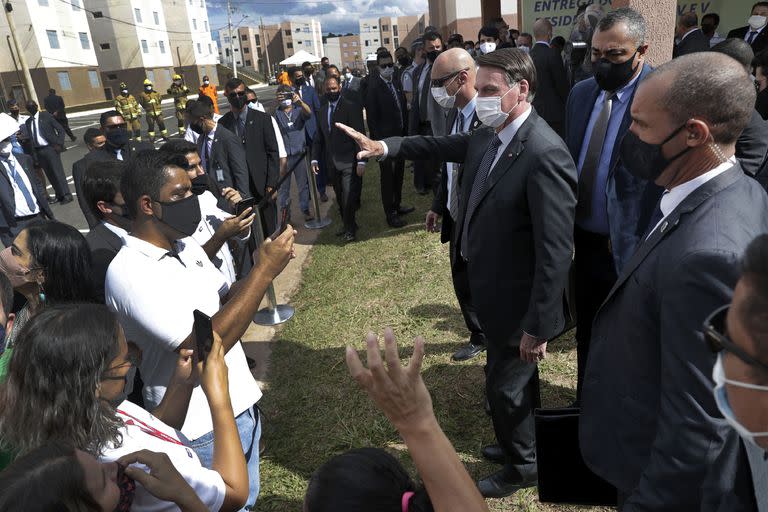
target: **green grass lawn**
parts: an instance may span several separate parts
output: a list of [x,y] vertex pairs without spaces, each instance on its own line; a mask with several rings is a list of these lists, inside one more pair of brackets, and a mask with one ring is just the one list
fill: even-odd
[[[468,337],[451,284],[447,247],[440,244],[439,235],[423,231],[423,218],[431,203],[431,196],[418,196],[413,192],[412,174],[406,170],[404,205],[416,205],[416,212],[408,216],[409,227],[393,231],[385,223],[380,199],[378,166],[371,162],[365,177],[362,206],[358,214],[358,242],[343,246],[334,235],[340,225],[337,209],[333,208],[334,224],[324,230],[307,260],[300,289],[292,301],[298,313],[279,333],[273,347],[264,397],[260,402],[264,415],[264,436],[267,451],[261,463],[261,493],[258,507],[260,511],[300,512],[308,477],[329,457],[349,449],[364,446],[386,447],[399,457],[416,474],[400,437],[349,376],[344,361],[344,345],[351,344],[362,351],[366,332],[381,334],[386,326],[392,326],[399,340],[403,357],[410,356],[413,338],[421,334],[428,342],[422,374],[432,395],[437,418],[473,477],[480,478],[500,468],[481,459],[480,448],[494,440],[491,422],[483,409],[484,355],[464,363],[453,363],[449,357]],[[575,398],[576,362],[575,345],[571,334],[550,347],[550,356],[540,365],[544,406],[564,406]],[[489,500],[491,510],[576,510],[581,508],[540,505],[535,490],[529,489],[503,500]]]

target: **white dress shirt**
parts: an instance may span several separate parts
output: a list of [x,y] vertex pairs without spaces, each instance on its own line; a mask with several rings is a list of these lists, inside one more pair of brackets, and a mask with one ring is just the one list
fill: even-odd
[[128,235],[128,232],[124,229],[118,226],[111,223],[102,221],[101,223],[108,229],[121,239],[124,245],[125,239]]
[[532,112],[532,108],[528,105],[528,109],[512,122],[503,129],[497,134],[501,142],[495,158],[490,168],[489,172],[489,176],[508,146],[520,128],[528,118]]
[[[456,120],[451,128],[450,135],[467,131],[471,125],[473,117],[475,113],[477,93],[460,112],[464,117],[464,124],[459,126],[460,117],[457,112]],[[446,211],[450,211],[450,207],[451,193],[453,188],[456,184],[455,182],[459,164],[452,162],[446,162],[446,168],[448,173],[447,178],[447,184]]]
[[677,43],[680,44],[689,34],[701,29],[698,27],[693,27],[681,37],[679,42]]
[[[21,165],[11,153],[7,160],[0,160],[0,166],[7,175],[13,189],[15,206],[14,217],[24,217],[34,215],[41,212],[31,184]],[[17,180],[21,180],[26,188],[32,200],[33,208],[28,205],[27,200],[21,189]]]
[[40,112],[38,111],[32,116],[34,131],[29,137],[36,135],[37,146],[46,146],[50,144],[42,135],[40,130],[39,125]]
[[[215,196],[209,191],[205,191],[204,193],[198,196],[202,217],[197,229],[191,237],[202,246],[212,238],[216,231],[231,215],[218,207],[218,202]],[[217,269],[223,274],[230,287],[237,279],[235,266],[232,254],[226,242],[218,251],[215,258],[212,262]],[[240,238],[241,241],[247,241],[250,236],[250,229],[247,234]]]
[[[748,29],[744,37],[744,41],[749,42],[750,36],[750,35],[753,31],[751,27],[748,27]],[[766,27],[767,26],[764,26],[759,29],[755,30],[756,33],[754,37],[756,39],[760,34]],[[753,41],[754,43],[754,38]]]

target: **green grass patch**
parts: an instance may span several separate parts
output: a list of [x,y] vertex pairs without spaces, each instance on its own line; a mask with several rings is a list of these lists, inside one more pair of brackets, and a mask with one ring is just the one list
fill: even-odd
[[[300,512],[308,478],[316,468],[335,454],[357,447],[371,446],[389,448],[415,474],[415,469],[398,434],[348,374],[344,361],[344,348],[348,343],[363,351],[365,334],[370,330],[380,335],[385,327],[392,326],[399,341],[403,358],[410,356],[413,338],[419,334],[427,340],[427,351],[422,374],[433,398],[435,413],[474,479],[484,477],[500,468],[481,459],[480,448],[495,440],[490,419],[484,412],[484,355],[464,363],[453,363],[449,356],[469,338],[451,284],[447,247],[439,243],[439,235],[425,233],[422,220],[431,203],[431,196],[417,196],[413,191],[412,174],[406,169],[404,205],[415,205],[417,210],[406,218],[412,224],[397,231],[386,226],[380,199],[378,165],[374,162],[368,165],[359,217],[358,243],[343,245],[334,235],[340,225],[337,207],[332,209],[333,224],[324,230],[308,257],[300,289],[291,301],[298,313],[278,334],[271,356],[266,392],[260,403],[264,414],[264,434],[267,450],[261,464],[261,494],[258,506],[259,511]],[[544,406],[564,406],[575,399],[576,363],[575,345],[572,334],[550,346],[550,355],[540,366]],[[502,500],[489,500],[491,510],[559,511],[585,509],[539,504],[535,490],[529,489]]]

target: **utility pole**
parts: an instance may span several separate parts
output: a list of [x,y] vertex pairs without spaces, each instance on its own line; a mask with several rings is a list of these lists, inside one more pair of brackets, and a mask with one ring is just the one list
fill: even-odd
[[37,101],[37,97],[32,80],[30,72],[25,59],[24,54],[20,45],[16,34],[16,30],[12,15],[13,8],[11,2],[6,2],[4,6],[7,20],[10,30],[11,37],[13,41],[22,71],[24,76],[27,93],[27,101]]
[[237,79],[237,70],[236,57],[234,53],[234,41],[232,31],[231,13],[232,13],[231,1],[227,0],[227,8],[228,26],[228,30],[230,38],[230,52],[232,56],[232,62],[233,76]]
[[266,59],[266,74],[268,79],[271,74],[271,69],[269,55],[269,48],[268,41],[264,27],[263,22],[263,18],[264,17],[260,16],[260,33],[261,41],[262,45]]

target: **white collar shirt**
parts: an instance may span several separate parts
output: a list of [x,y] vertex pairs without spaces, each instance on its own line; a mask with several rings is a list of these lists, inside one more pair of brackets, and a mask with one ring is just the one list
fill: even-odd
[[764,25],[764,26],[758,29],[753,31],[751,27],[747,26],[747,31],[744,37],[745,41],[749,42],[751,32],[755,32],[754,39],[755,37],[755,40],[766,27],[766,25]]
[[49,145],[49,142],[45,139],[41,133],[39,125],[40,113],[38,110],[32,118],[32,122],[34,131],[32,135],[36,135],[37,145],[41,147]]
[[[202,217],[199,225],[192,237],[197,242],[202,246],[210,240],[216,231],[231,215],[218,207],[218,202],[215,196],[209,191],[205,191],[204,193],[198,196]],[[235,266],[233,257],[228,244],[225,242],[211,261],[216,268],[220,271],[227,281],[228,286],[231,286],[237,279]],[[248,233],[239,239],[240,244],[246,242],[251,234],[249,229]]]
[[116,225],[112,224],[108,222],[102,221],[101,223],[108,229],[117,236],[125,243],[125,239],[128,235],[128,232],[124,229]]
[[[133,341],[141,348],[143,353],[140,369],[144,383],[143,396],[148,409],[154,409],[161,401],[177,363],[179,346],[193,331],[193,311],[197,309],[212,317],[220,310],[221,298],[230,290],[222,274],[210,261],[200,245],[190,237],[176,242],[173,251],[169,251],[127,234],[123,246],[108,268],[105,283],[105,303],[115,313],[125,331],[126,338]],[[241,342],[236,342],[224,357],[228,368],[231,401],[235,417],[247,410],[261,398],[261,392],[249,369]],[[193,441],[212,431],[213,427],[209,406],[201,387],[197,386],[193,391],[187,415],[181,432]]]
[[533,109],[530,107],[517,118],[504,128],[497,134],[501,142],[494,160],[490,168],[489,173],[494,169],[507,147],[514,138],[520,128],[529,117]]
[[[34,215],[40,212],[40,208],[31,183],[18,160],[17,161],[12,152],[7,159],[0,159],[0,166],[7,176],[13,189],[15,208],[14,213],[15,217],[22,217]],[[27,194],[29,195],[30,203],[28,204],[27,198],[22,190],[22,186],[26,187]]]
[[698,30],[701,30],[697,27],[693,27],[681,37],[679,42],[678,44],[682,43],[683,40],[692,33]]
[[[475,113],[477,93],[462,109],[460,112],[463,116],[463,125],[460,126],[460,117],[457,111],[456,120],[451,128],[450,135],[468,131]],[[450,211],[451,192],[456,185],[457,174],[459,165],[453,162],[447,162],[446,167],[448,172],[447,187],[446,211]]]

